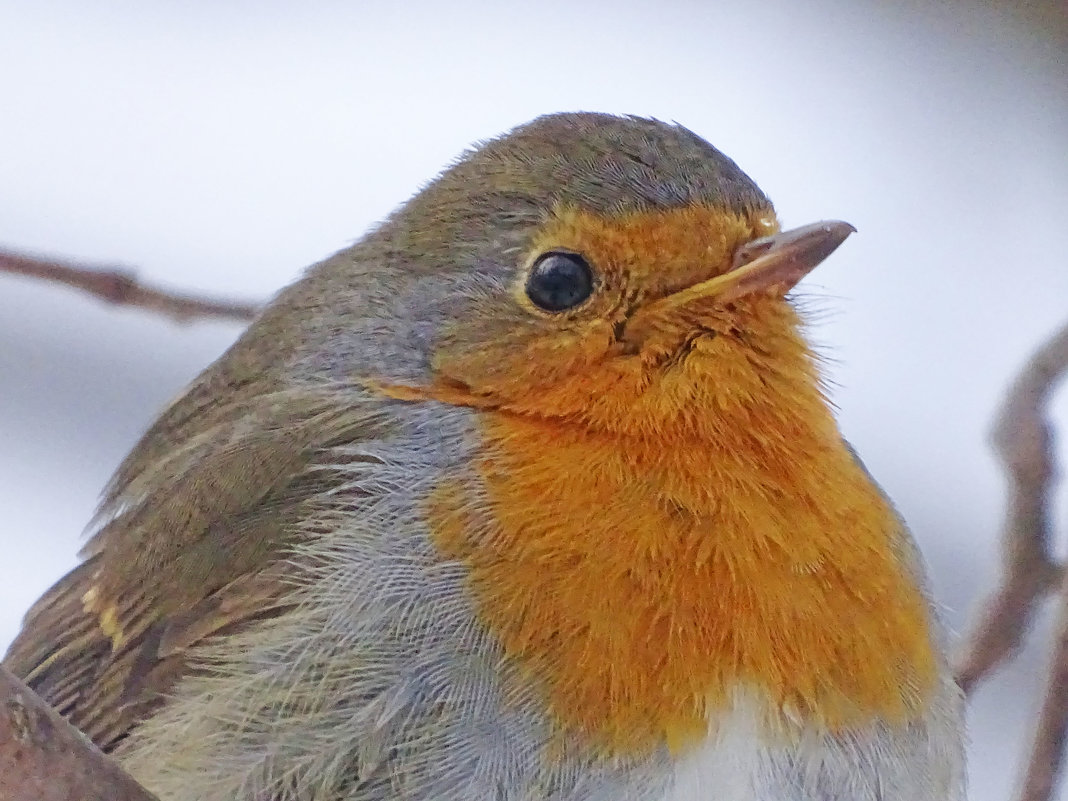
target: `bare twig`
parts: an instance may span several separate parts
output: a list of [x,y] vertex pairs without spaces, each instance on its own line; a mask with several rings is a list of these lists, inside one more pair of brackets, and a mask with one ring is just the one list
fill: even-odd
[[1059,584],[1060,571],[1050,554],[1049,490],[1054,471],[1052,433],[1045,416],[1046,405],[1055,385],[1068,369],[1068,327],[1067,325],[1034,354],[1011,388],[993,430],[993,446],[1004,464],[1008,480],[1008,507],[1001,537],[1004,574],[1000,586],[984,603],[977,624],[956,661],[956,675],[961,686],[968,691],[1015,650],[1026,631],[1036,603]]
[[1068,572],[1060,590],[1060,606],[1049,681],[1036,727],[1030,760],[1025,772],[1019,796],[1020,801],[1045,801],[1052,799],[1062,773],[1065,747],[1068,737]]
[[53,281],[83,290],[109,303],[138,307],[167,316],[180,323],[202,318],[216,318],[246,321],[252,319],[260,308],[258,304],[202,297],[152,288],[140,283],[130,271],[112,267],[94,267],[50,259],[46,259],[0,250],[0,272]]
[[1051,528],[1049,514],[1055,469],[1053,433],[1046,417],[1046,407],[1055,386],[1068,372],[1068,326],[1064,327],[1036,352],[1011,387],[993,430],[993,446],[1004,464],[1008,480],[1008,507],[1002,533],[1003,576],[1000,586],[982,605],[977,624],[955,663],[957,680],[967,693],[1015,651],[1028,628],[1038,602],[1058,587],[1061,604],[1056,640],[1046,693],[1036,728],[1031,754],[1018,793],[1019,801],[1049,801],[1060,779],[1068,730],[1068,572],[1056,564],[1050,550]]
[[76,798],[85,801],[155,801],[155,797],[142,788],[113,762],[7,670],[0,666],[0,801],[69,801]]

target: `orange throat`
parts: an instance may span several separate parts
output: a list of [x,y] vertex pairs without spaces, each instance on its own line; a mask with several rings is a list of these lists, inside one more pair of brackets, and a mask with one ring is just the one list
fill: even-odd
[[665,744],[676,752],[703,738],[739,692],[760,700],[760,714],[770,732],[788,733],[800,722],[833,732],[879,720],[897,725],[920,716],[935,685],[937,665],[927,607],[901,522],[843,441],[815,381],[804,379],[786,395],[709,410],[707,426],[692,414],[635,434],[493,408],[478,412],[483,446],[470,478],[438,487],[427,514],[437,546],[445,557],[465,562],[479,615],[517,665],[524,685],[538,687],[557,729],[614,754],[644,754]]

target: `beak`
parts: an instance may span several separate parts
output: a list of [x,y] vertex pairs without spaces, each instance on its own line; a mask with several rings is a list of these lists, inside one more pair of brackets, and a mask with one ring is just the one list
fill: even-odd
[[841,221],[823,221],[748,242],[736,250],[731,269],[725,273],[663,297],[652,304],[659,311],[680,307],[700,298],[713,297],[724,303],[759,291],[771,291],[783,296],[834,251],[855,229],[851,224]]

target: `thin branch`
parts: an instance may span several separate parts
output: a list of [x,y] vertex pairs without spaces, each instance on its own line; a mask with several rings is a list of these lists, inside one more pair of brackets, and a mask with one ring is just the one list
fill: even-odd
[[1060,589],[1060,605],[1049,680],[1036,727],[1030,760],[1025,772],[1019,797],[1020,801],[1047,801],[1053,798],[1063,771],[1065,745],[1068,741],[1068,571]]
[[0,272],[53,281],[79,289],[109,303],[136,307],[157,313],[182,323],[196,319],[215,318],[243,321],[251,320],[259,310],[258,304],[205,297],[153,288],[140,283],[131,271],[113,267],[96,267],[51,259],[46,259],[0,250]]
[[69,801],[74,798],[83,801],[156,801],[155,797],[142,788],[111,760],[7,670],[0,666],[0,801]]
[[1065,745],[1068,740],[1068,570],[1058,566],[1051,555],[1050,491],[1055,478],[1054,439],[1046,408],[1055,386],[1068,374],[1068,326],[1063,327],[1035,353],[1011,387],[993,430],[993,445],[1004,466],[1009,485],[1008,508],[1002,534],[1003,575],[1000,586],[984,603],[976,626],[955,663],[957,680],[966,693],[1016,651],[1040,600],[1059,587],[1060,606],[1054,650],[1046,692],[1036,728],[1031,753],[1019,788],[1018,801],[1049,801],[1055,793],[1063,767]]
[[983,603],[976,627],[967,640],[955,663],[957,679],[964,690],[969,693],[977,683],[1014,652],[1028,628],[1036,603],[1058,585],[1061,572],[1050,553],[1051,524],[1049,520],[1050,488],[1054,475],[1052,431],[1046,417],[1046,406],[1055,386],[1068,369],[1068,325],[1037,351],[1014,382],[1002,407],[993,431],[993,445],[1004,466],[1008,482],[1008,508],[1001,536],[1003,573],[1000,587]]

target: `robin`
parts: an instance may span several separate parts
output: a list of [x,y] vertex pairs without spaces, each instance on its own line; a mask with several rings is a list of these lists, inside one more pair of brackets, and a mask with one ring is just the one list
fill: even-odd
[[839,432],[789,291],[854,230],[840,221],[782,232],[769,199],[732,161],[687,129],[653,120],[580,113],[544,116],[468,153],[358,243],[315,266],[271,303],[235,345],[164,412],[116,472],[82,562],[31,609],[5,663],[164,801],[608,800],[667,801],[938,801],[963,798],[961,700],[947,667],[919,556],[904,524]]

